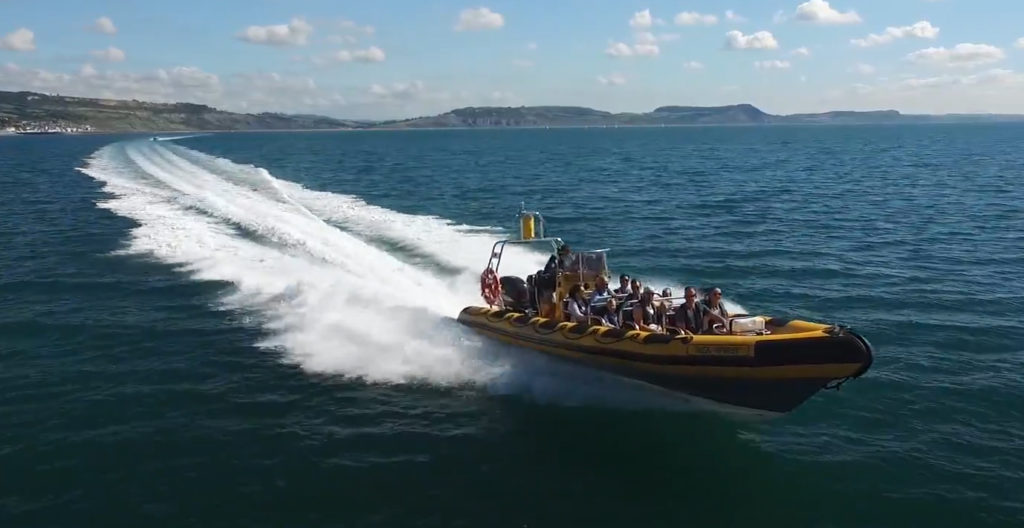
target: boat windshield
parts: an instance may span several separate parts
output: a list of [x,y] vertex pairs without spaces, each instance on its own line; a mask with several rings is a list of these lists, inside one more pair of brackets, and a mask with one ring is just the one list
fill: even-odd
[[573,273],[577,273],[581,272],[585,274],[607,275],[608,267],[607,269],[606,255],[605,251],[581,251],[573,254],[565,271]]

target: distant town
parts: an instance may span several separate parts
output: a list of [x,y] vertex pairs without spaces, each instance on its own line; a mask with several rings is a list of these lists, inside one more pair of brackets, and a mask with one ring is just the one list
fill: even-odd
[[94,130],[92,126],[88,125],[75,124],[67,121],[59,120],[41,120],[21,121],[8,119],[4,120],[0,116],[0,134],[52,134],[75,133],[91,132]]

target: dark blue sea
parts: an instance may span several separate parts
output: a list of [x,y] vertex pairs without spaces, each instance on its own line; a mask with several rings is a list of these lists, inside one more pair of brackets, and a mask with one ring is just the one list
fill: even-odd
[[[988,125],[821,126],[389,131],[206,134],[155,142],[144,136],[0,137],[0,521],[1,527],[547,527],[749,526],[794,527],[1023,526],[1024,507],[1024,126]],[[544,214],[548,230],[578,248],[610,248],[610,266],[656,287],[720,286],[729,304],[749,312],[848,325],[871,340],[877,356],[870,372],[835,391],[823,391],[785,417],[758,423],[700,411],[619,380],[546,360],[532,352],[489,342],[452,322],[463,305],[480,303],[477,279],[494,240],[513,232],[520,202]],[[545,255],[523,253],[503,271],[537,269]]]

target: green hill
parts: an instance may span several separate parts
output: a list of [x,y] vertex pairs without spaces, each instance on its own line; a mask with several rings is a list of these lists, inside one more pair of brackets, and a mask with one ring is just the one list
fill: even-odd
[[197,130],[280,130],[358,128],[367,126],[363,123],[319,116],[270,113],[247,114],[222,111],[205,105],[186,103],[154,103],[131,100],[101,99],[48,95],[31,92],[0,92],[0,127],[14,126],[20,123],[63,124],[103,131],[174,131]]
[[255,114],[226,112],[206,105],[187,103],[155,103],[138,101],[58,96],[29,92],[0,92],[0,130],[12,127],[57,127],[112,131],[311,130],[383,128],[437,128],[550,127],[581,127],[719,125],[839,124],[1022,121],[1024,116],[983,114],[906,115],[894,110],[872,111],[845,111],[784,115],[768,114],[750,104],[742,104],[708,107],[686,106],[663,106],[645,113],[615,113],[575,106],[467,107],[452,110],[439,115],[386,121],[356,121],[304,114],[260,113]]

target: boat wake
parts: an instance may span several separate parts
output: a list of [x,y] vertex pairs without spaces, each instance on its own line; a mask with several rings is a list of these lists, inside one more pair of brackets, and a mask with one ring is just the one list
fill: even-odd
[[[172,265],[197,280],[226,282],[233,285],[221,299],[224,308],[250,312],[268,333],[259,346],[280,351],[284,359],[312,372],[338,374],[372,383],[424,382],[435,385],[479,385],[494,393],[528,395],[550,403],[675,406],[672,398],[648,395],[647,390],[489,341],[457,325],[453,319],[465,305],[479,304],[478,277],[482,255],[487,255],[499,231],[492,228],[458,225],[441,218],[405,214],[367,204],[357,197],[314,191],[274,177],[266,169],[211,156],[169,142],[135,141],[112,144],[94,153],[80,170],[103,184],[110,197],[97,205],[138,222],[122,252],[150,257]],[[524,275],[542,267],[546,255],[523,254],[509,262],[520,262],[522,269],[506,270]]]
[[210,134],[204,133],[199,134],[194,134],[175,136],[168,136],[166,137],[158,136],[151,138],[155,141],[172,141],[191,138],[206,136]]

